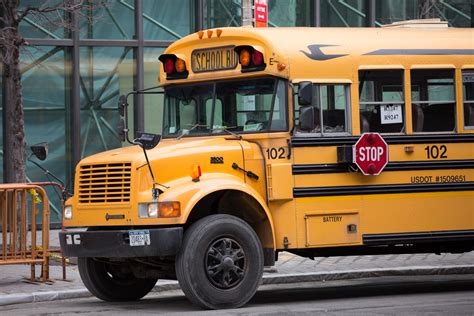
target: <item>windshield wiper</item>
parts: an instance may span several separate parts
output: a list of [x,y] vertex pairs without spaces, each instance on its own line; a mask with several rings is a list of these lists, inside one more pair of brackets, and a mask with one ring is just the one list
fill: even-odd
[[181,134],[175,139],[179,140],[183,137],[189,134],[190,132],[198,127],[207,127],[207,125],[199,124],[195,124],[189,129],[185,129],[181,130]]
[[243,136],[239,134],[237,134],[231,131],[225,127],[219,127],[211,129],[211,132],[218,131],[223,131],[235,137],[239,140],[242,140],[243,138]]

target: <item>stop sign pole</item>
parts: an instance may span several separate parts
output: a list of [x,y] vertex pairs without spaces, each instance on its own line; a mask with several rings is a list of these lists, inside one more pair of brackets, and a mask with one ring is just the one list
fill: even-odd
[[389,161],[388,152],[388,145],[379,133],[363,133],[353,148],[353,161],[364,175],[379,175],[385,167]]

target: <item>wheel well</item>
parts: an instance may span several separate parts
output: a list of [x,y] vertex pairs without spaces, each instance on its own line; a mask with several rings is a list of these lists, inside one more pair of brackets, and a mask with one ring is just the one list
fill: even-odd
[[185,225],[185,229],[190,225],[201,218],[213,214],[226,214],[235,216],[240,218],[249,224],[254,230],[259,238],[264,251],[265,261],[265,266],[274,264],[274,243],[270,221],[262,207],[255,198],[244,192],[236,190],[222,190],[210,194],[201,199],[192,210]]

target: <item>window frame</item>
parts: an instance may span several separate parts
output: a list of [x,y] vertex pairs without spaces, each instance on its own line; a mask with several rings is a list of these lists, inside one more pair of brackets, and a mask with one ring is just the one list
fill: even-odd
[[[316,107],[320,102],[321,93],[320,92],[320,86],[343,86],[344,90],[345,110],[344,116],[345,120],[345,132],[324,133],[324,129],[323,110],[320,106],[319,117],[320,125],[322,126],[320,132],[305,132],[298,130],[298,124],[296,124],[296,115],[299,109],[297,94],[294,94],[293,101],[293,109],[294,119],[293,136],[298,137],[335,137],[348,136],[352,135],[352,115],[351,92],[351,83],[345,82],[327,82],[320,81],[316,82],[312,82],[313,90],[312,102],[311,106]],[[316,105],[315,101],[316,99],[320,99]]]
[[[407,106],[406,97],[407,93],[405,83],[405,68],[363,68],[359,69],[357,74],[359,79],[359,100],[358,104],[359,118],[359,124],[361,124],[361,105],[370,105],[375,107],[379,106],[379,117],[381,114],[380,106],[387,105],[400,105],[402,112],[402,126],[399,132],[382,132],[381,130],[367,131],[373,133],[379,133],[382,135],[407,135]],[[380,92],[383,100],[383,87],[391,87],[400,86],[401,88],[402,96],[400,101],[365,101],[361,101],[362,89],[363,88],[362,84],[363,80],[361,80],[361,72],[373,72],[378,73],[395,72],[399,72],[401,81],[399,86],[390,82],[386,84],[380,84],[381,90]],[[375,94],[374,100],[378,97]],[[363,134],[362,128],[360,133]],[[372,82],[376,82],[374,79]],[[381,121],[379,125],[382,125]],[[400,124],[399,122],[394,124]],[[368,82],[370,81],[364,80]],[[375,84],[374,87],[375,90]]]
[[[275,105],[274,103],[278,92],[278,87],[280,82],[283,82],[284,104],[283,108],[284,112],[284,116],[286,124],[284,128],[275,130],[271,130],[271,121],[272,117],[269,117],[269,121],[270,125],[266,129],[257,131],[236,131],[236,135],[258,134],[271,133],[288,132],[290,124],[289,120],[288,91],[289,81],[284,78],[273,76],[260,76],[262,77],[238,78],[219,80],[219,79],[200,82],[195,82],[187,84],[173,84],[165,87],[165,93],[163,111],[163,129],[161,134],[164,139],[171,139],[181,136],[179,135],[165,135],[164,130],[165,126],[166,102],[166,88],[184,86],[188,87],[196,85],[212,85],[213,93],[213,97],[211,113],[211,126],[210,130],[213,129],[215,110],[215,100],[218,98],[217,93],[217,85],[221,83],[244,81],[251,79],[257,80],[270,79],[275,80],[274,92],[272,98],[272,103],[270,111],[273,117],[273,113]],[[224,131],[220,132],[210,132],[195,134],[187,134],[181,137],[200,137],[219,136],[228,135],[228,133]],[[238,110],[234,113],[237,114]]]
[[[448,68],[439,67],[435,68],[430,67],[428,68],[423,68],[416,67],[409,69],[410,83],[411,111],[413,112],[414,105],[433,104],[442,104],[453,103],[453,123],[454,125],[452,130],[446,131],[415,131],[414,127],[414,123],[413,114],[412,115],[412,129],[414,135],[429,134],[456,134],[459,129],[457,122],[458,113],[457,104],[457,86],[456,73],[455,69],[450,67]],[[453,100],[433,100],[435,101],[422,100],[421,93],[421,89],[419,89],[420,97],[418,101],[413,100],[413,86],[419,86],[413,79],[413,72],[423,71],[427,72],[429,71],[436,72],[434,71],[452,72],[452,76]],[[427,89],[427,99],[429,95],[429,91]],[[430,78],[433,79],[440,79],[438,78]],[[427,83],[427,88],[429,85]],[[423,123],[425,126],[427,125]]]
[[461,84],[462,98],[462,122],[464,130],[468,130],[470,131],[474,130],[474,121],[472,125],[466,125],[466,118],[465,120],[466,114],[465,105],[468,104],[473,104],[472,107],[474,107],[474,96],[472,100],[468,100],[465,92],[464,85],[464,73],[468,73],[473,75],[474,77],[474,68],[467,68],[461,70],[461,81],[460,86]]

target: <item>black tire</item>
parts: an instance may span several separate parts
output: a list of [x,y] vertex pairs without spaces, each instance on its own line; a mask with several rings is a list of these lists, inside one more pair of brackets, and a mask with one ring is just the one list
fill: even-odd
[[95,296],[100,299],[106,301],[133,301],[138,300],[143,297],[151,291],[156,283],[158,279],[138,279],[130,272],[125,272],[121,271],[120,267],[116,265],[112,265],[92,258],[79,257],[78,262],[79,272],[82,280],[87,289]]
[[247,303],[254,295],[260,283],[263,271],[263,253],[260,241],[255,232],[245,221],[233,216],[220,214],[208,216],[197,221],[186,231],[181,249],[176,258],[176,272],[179,283],[187,298],[193,303],[201,307],[209,309],[237,308]]

